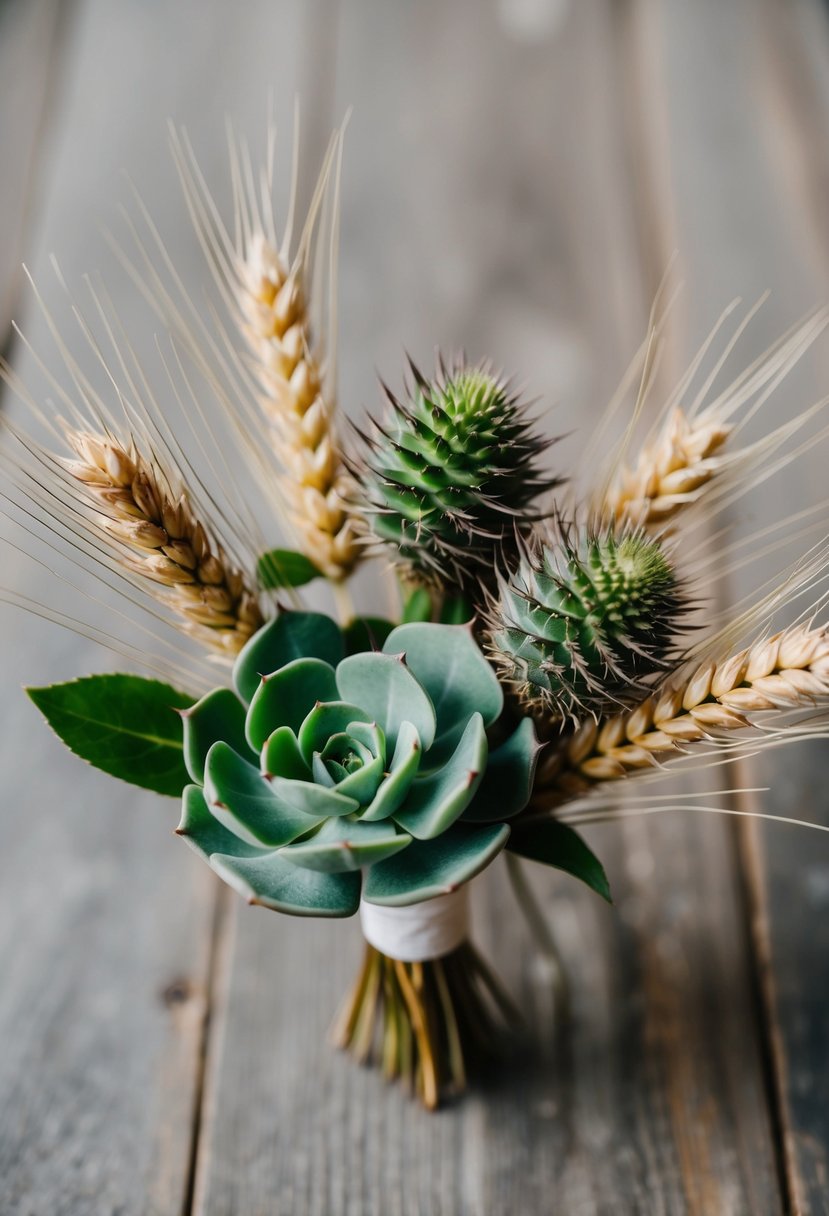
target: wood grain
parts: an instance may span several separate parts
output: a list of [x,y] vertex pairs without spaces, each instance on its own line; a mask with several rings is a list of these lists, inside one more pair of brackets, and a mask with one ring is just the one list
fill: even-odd
[[[773,294],[747,335],[739,359],[749,361],[799,315],[829,295],[829,243],[825,191],[829,161],[829,24],[824,6],[809,2],[693,6],[663,0],[657,25],[666,85],[663,110],[668,117],[669,178],[677,246],[682,250],[686,281],[684,349],[686,356],[730,297],[739,294],[750,299],[769,287]],[[766,1036],[775,1106],[773,1114],[781,1139],[787,1210],[804,1214],[829,1212],[827,1181],[829,1131],[825,1060],[829,1051],[827,938],[823,930],[829,855],[825,835],[781,825],[746,826],[740,833],[747,866],[749,908],[757,950],[758,981],[766,999]],[[829,824],[829,804],[825,792],[826,746],[816,743],[778,752],[740,774],[745,786],[770,786],[766,794],[742,802],[743,807]],[[738,507],[744,533],[825,498],[825,445],[821,444]],[[771,404],[776,425],[825,394],[829,347],[823,339]],[[793,559],[807,540],[734,579],[734,593],[745,593]],[[758,419],[754,433],[772,420]]]

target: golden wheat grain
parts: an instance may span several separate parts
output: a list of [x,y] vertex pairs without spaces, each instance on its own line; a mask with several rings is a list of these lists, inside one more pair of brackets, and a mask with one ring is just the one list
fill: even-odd
[[334,432],[333,405],[323,390],[324,375],[312,347],[309,317],[299,272],[288,268],[274,245],[260,231],[251,238],[243,264],[238,299],[243,318],[243,333],[255,357],[254,370],[261,390],[259,402],[276,435],[278,455],[284,467],[283,495],[293,523],[303,538],[303,550],[328,577],[339,581],[351,571],[360,555],[355,522],[347,507],[348,484]]
[[734,428],[729,424],[706,418],[689,419],[678,406],[670,414],[656,440],[643,449],[634,465],[621,467],[615,483],[603,502],[604,514],[620,523],[630,522],[644,526],[662,525],[698,495],[699,491],[711,481],[722,466],[722,459],[717,454]]
[[829,627],[810,628],[802,624],[759,641],[717,663],[708,660],[680,680],[674,680],[632,710],[598,721],[585,721],[571,737],[559,745],[552,743],[537,770],[534,806],[548,806],[583,794],[596,782],[616,779],[653,768],[656,756],[664,758],[683,747],[712,737],[712,732],[750,727],[754,724],[747,714],[808,708],[829,695]]
[[123,567],[153,583],[153,594],[180,615],[184,630],[212,648],[234,655],[263,622],[261,610],[242,573],[231,564],[220,546],[210,537],[204,525],[195,518],[186,493],[177,493],[155,462],[142,457],[132,442],[128,447],[113,438],[70,429],[65,436],[77,459],[61,460],[62,467],[82,485],[97,508],[103,534],[116,542]]

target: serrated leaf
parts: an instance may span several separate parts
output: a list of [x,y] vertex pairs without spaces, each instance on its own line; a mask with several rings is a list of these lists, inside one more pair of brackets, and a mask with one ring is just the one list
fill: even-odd
[[542,819],[532,824],[514,828],[507,847],[519,856],[562,870],[581,880],[608,902],[612,902],[609,884],[602,864],[578,834],[568,826],[551,819]]
[[27,693],[57,735],[71,751],[97,768],[128,783],[165,795],[179,797],[189,780],[184,761],[182,720],[177,712],[191,707],[194,699],[162,682],[130,674],[102,674],[44,687],[26,689]]
[[532,792],[535,768],[540,747],[532,719],[525,717],[516,729],[501,745],[490,752],[484,779],[463,815],[464,822],[502,822],[517,814],[527,806]]
[[399,854],[370,868],[364,881],[363,898],[369,902],[387,906],[404,906],[449,893],[479,873],[504,847],[510,832],[508,825],[494,825],[480,828],[466,829],[456,825],[434,840],[415,841]]
[[236,689],[246,703],[250,702],[263,676],[269,675],[293,660],[301,658],[317,658],[335,667],[344,655],[342,634],[335,622],[324,614],[283,610],[248,641],[239,654],[234,665],[233,678]]
[[286,549],[276,548],[261,555],[257,563],[257,576],[262,587],[266,589],[277,589],[287,587],[300,587],[324,575],[312,561],[300,552]]

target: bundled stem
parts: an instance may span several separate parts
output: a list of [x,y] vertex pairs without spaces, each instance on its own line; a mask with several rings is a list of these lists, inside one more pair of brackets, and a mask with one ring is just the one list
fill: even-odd
[[770,711],[783,712],[811,707],[817,698],[829,696],[829,628],[800,625],[759,641],[720,662],[706,661],[678,681],[674,680],[629,712],[596,721],[588,720],[567,740],[551,746],[537,769],[533,808],[548,807],[583,794],[596,782],[612,780],[652,769],[656,758],[711,737],[712,732],[750,727],[754,724],[745,714]]
[[503,1054],[521,1025],[521,1016],[475,947],[468,941],[444,957],[421,962],[404,962],[388,957],[367,943],[358,978],[331,1031],[334,1045],[350,1051],[362,1064],[378,1058],[387,1081],[400,1080],[407,1091],[416,1095],[428,1109],[435,1110],[443,1098],[464,1092],[469,1077]]
[[264,622],[258,601],[241,571],[232,565],[219,544],[210,537],[204,525],[195,516],[186,493],[177,493],[156,463],[143,457],[132,443],[128,447],[113,438],[70,429],[66,437],[77,458],[60,461],[65,470],[83,486],[98,509],[104,537],[115,542],[120,562],[131,572],[149,580],[155,595],[181,616],[185,631],[210,647],[232,656]]

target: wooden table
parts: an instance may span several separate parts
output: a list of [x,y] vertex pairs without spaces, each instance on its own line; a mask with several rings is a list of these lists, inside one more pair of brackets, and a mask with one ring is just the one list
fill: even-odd
[[[829,843],[818,832],[677,813],[590,829],[617,896],[612,910],[562,876],[536,876],[569,970],[574,1020],[556,1033],[548,981],[496,866],[478,896],[477,934],[539,1028],[542,1052],[532,1068],[431,1117],[324,1046],[325,1028],[360,953],[356,925],[295,922],[247,908],[216,886],[208,869],[172,838],[174,805],[118,787],[61,751],[18,688],[107,667],[107,655],[73,636],[3,608],[0,897],[0,1210],[4,1216],[231,1216],[454,1216],[829,1213]],[[59,294],[47,262],[54,250],[69,281],[114,263],[101,235],[130,193],[119,172],[127,169],[164,229],[186,281],[197,290],[206,277],[165,150],[165,118],[187,124],[211,182],[224,186],[223,114],[254,135],[263,129],[269,87],[281,120],[301,95],[309,170],[334,122],[353,104],[342,193],[341,396],[350,410],[377,403],[375,369],[396,383],[404,347],[428,364],[434,344],[463,345],[514,370],[544,402],[551,431],[587,433],[641,338],[651,298],[674,249],[686,285],[671,328],[671,361],[679,366],[732,296],[774,291],[741,348],[746,361],[829,291],[829,21],[815,0],[399,0],[179,0],[6,0],[0,7],[0,340],[25,376],[33,363],[9,327],[17,316],[36,347],[46,332],[17,268],[26,259],[50,303]],[[789,750],[742,776],[772,787],[763,809],[829,823],[825,746]],[[826,496],[826,444],[744,508],[751,526]],[[829,365],[825,341],[774,401],[775,422],[827,392]],[[136,344],[150,344],[156,323],[118,276],[109,288]],[[3,550],[1,583],[54,595],[54,588],[12,550]]]

